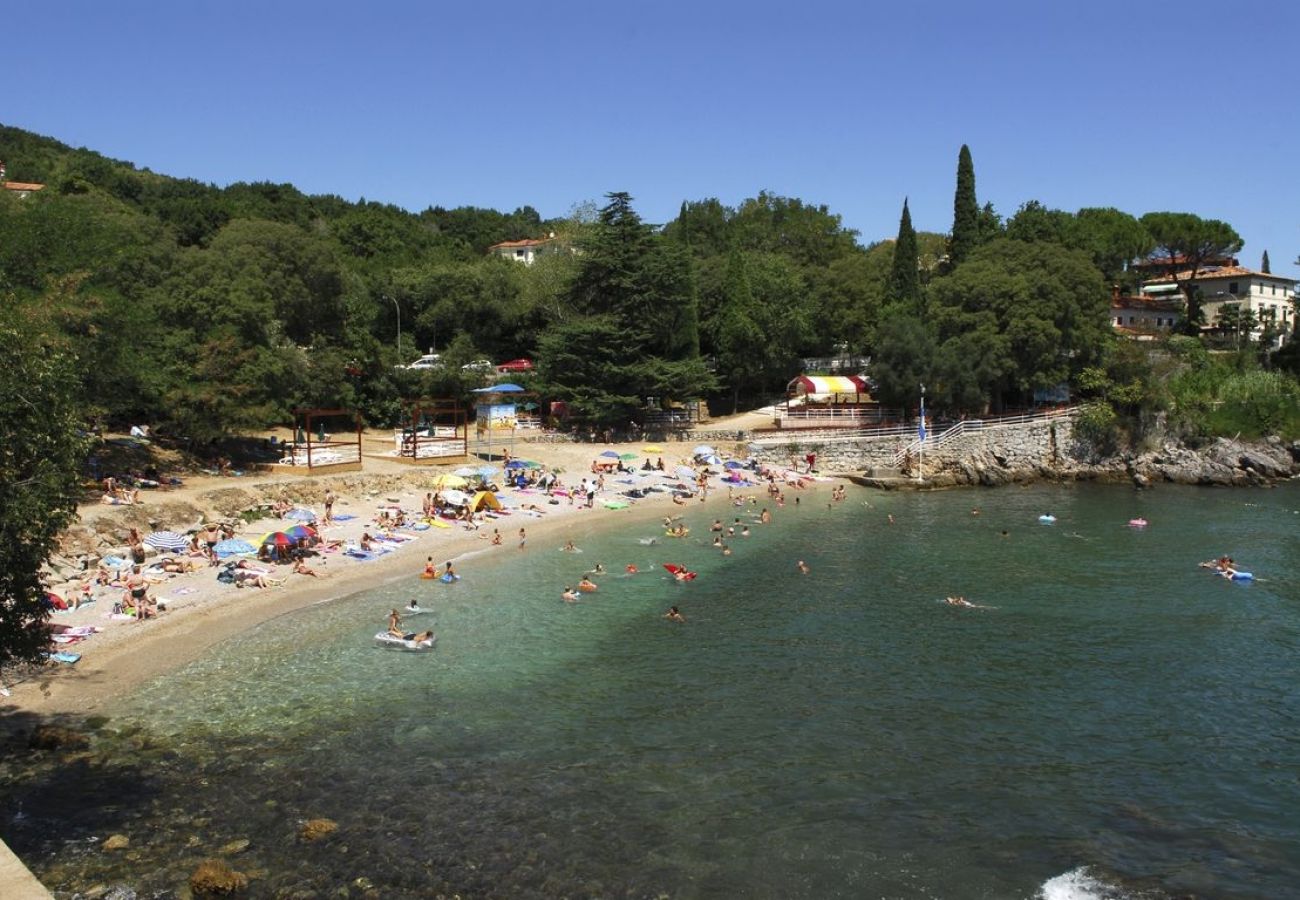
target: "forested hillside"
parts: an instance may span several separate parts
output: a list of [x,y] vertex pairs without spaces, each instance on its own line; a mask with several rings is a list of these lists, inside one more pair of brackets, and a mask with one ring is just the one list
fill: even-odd
[[[1107,319],[1109,286],[1129,277],[1124,264],[1158,245],[1140,219],[1110,208],[1067,213],[1027,202],[1009,221],[975,200],[973,167],[965,147],[960,159],[952,236],[914,232],[905,204],[897,238],[865,245],[829,208],[763,192],[731,208],[714,199],[683,202],[678,217],[658,228],[642,222],[627,194],[609,193],[602,208],[582,202],[564,219],[544,220],[528,205],[511,212],[431,205],[417,214],[387,204],[305,195],[289,184],[241,183],[223,187],[162,175],[14,128],[0,126],[0,152],[10,180],[47,185],[26,197],[0,190],[0,284],[5,319],[38,345],[57,345],[72,357],[86,415],[113,423],[148,422],[165,432],[203,442],[234,431],[287,422],[294,406],[357,407],[372,425],[394,423],[402,397],[463,395],[483,377],[461,367],[475,360],[531,357],[538,362],[532,385],[547,399],[567,399],[585,421],[624,423],[646,398],[708,398],[714,411],[731,411],[780,390],[807,356],[870,355],[885,403],[912,407],[924,381],[934,407],[967,412],[1028,402],[1033,393],[1106,365],[1112,345]],[[495,242],[552,236],[562,249],[526,266],[487,252]],[[445,357],[441,369],[396,368],[433,348]]]

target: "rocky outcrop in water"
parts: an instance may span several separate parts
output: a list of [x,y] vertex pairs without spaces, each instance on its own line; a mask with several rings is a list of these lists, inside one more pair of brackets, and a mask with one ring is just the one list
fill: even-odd
[[190,888],[196,896],[222,896],[237,893],[246,889],[248,885],[248,876],[235,870],[225,861],[218,859],[206,859],[199,864],[191,876],[189,882]]

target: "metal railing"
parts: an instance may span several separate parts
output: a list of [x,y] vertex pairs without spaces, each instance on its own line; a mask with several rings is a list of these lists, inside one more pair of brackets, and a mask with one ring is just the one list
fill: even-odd
[[[928,434],[924,445],[927,450],[935,452],[969,434],[978,433],[988,429],[1004,428],[1071,417],[1078,411],[1079,407],[1066,407],[1033,413],[1019,414],[988,419],[961,420],[932,438]],[[918,438],[896,452],[893,458],[893,465],[898,466],[922,448],[922,441]]]

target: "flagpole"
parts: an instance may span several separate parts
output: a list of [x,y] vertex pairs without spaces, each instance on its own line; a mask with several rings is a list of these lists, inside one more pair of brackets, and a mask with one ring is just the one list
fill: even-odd
[[921,383],[920,388],[921,393],[920,404],[919,440],[918,459],[918,467],[917,478],[918,482],[923,481],[924,449],[924,445],[926,438],[925,408],[924,404],[925,396],[925,387]]

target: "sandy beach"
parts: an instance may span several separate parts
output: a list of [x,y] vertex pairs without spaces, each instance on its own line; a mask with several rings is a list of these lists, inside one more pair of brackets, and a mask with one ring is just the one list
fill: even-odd
[[[670,493],[652,493],[620,509],[605,508],[603,501],[616,499],[626,486],[609,475],[592,508],[563,496],[550,503],[544,493],[503,492],[511,512],[470,531],[460,524],[421,531],[401,530],[412,538],[374,561],[355,560],[337,551],[310,558],[309,563],[322,577],[294,574],[288,565],[277,566],[273,578],[286,580],[280,587],[240,588],[217,581],[218,566],[173,576],[151,588],[151,596],[165,600],[166,612],[142,622],[110,615],[121,588],[99,587],[93,604],[53,615],[55,624],[102,627],[101,633],[68,648],[82,655],[76,664],[51,664],[29,679],[8,686],[12,695],[0,702],[10,711],[46,715],[85,715],[140,683],[174,670],[225,639],[283,614],[421,573],[429,556],[437,566],[456,560],[458,569],[480,570],[501,560],[558,548],[576,525],[589,530],[594,522],[623,523],[636,519],[657,520],[665,516],[703,512],[728,494],[711,486],[707,502],[695,498],[686,506],[674,504]],[[373,526],[380,507],[398,503],[408,513],[418,514],[430,481],[455,467],[414,468],[367,456],[364,472],[340,476],[248,475],[240,478],[194,477],[174,491],[146,495],[146,507],[82,507],[83,520],[94,518],[102,531],[104,516],[121,516],[123,535],[132,511],[188,502],[203,508],[222,492],[236,487],[263,497],[285,497],[322,513],[321,505],[303,499],[318,496],[329,486],[337,496],[333,514],[352,517],[320,528],[324,540],[354,542]],[[658,442],[664,453],[643,453],[641,444],[526,444],[516,454],[559,472],[564,485],[573,486],[591,475],[591,461],[607,450],[638,454],[634,466],[662,457],[668,473],[690,460],[691,444]],[[237,536],[253,542],[264,533],[296,523],[267,517],[247,524]],[[543,513],[530,515],[519,508],[520,503],[538,504]],[[177,530],[183,523],[153,520],[157,528]],[[526,529],[527,545],[519,548],[519,528]],[[723,442],[717,447],[724,455],[737,448]],[[499,529],[503,542],[492,545],[493,529]]]

